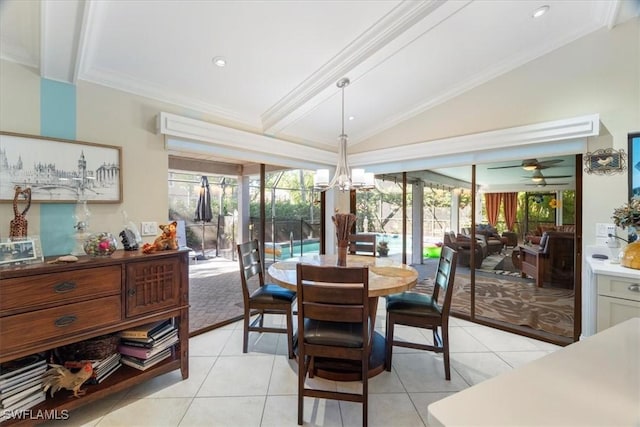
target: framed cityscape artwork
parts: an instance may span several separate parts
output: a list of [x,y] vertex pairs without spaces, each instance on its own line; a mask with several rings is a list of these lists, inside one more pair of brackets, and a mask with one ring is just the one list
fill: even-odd
[[0,132],[0,201],[13,201],[16,186],[31,188],[32,202],[68,203],[84,200],[90,203],[120,203],[122,199],[121,147],[21,134]]
[[629,199],[636,197],[640,197],[640,132],[638,133],[634,133],[628,134],[628,183]]

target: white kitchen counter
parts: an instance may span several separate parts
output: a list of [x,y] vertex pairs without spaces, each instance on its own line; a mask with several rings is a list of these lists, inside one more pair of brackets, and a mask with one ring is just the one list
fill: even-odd
[[640,318],[633,318],[530,363],[476,385],[428,406],[428,426],[623,426],[640,427]]
[[611,260],[603,260],[591,258],[587,258],[590,267],[593,273],[598,274],[603,274],[627,278],[634,279],[640,279],[640,270],[630,268],[621,266],[619,263],[612,263]]

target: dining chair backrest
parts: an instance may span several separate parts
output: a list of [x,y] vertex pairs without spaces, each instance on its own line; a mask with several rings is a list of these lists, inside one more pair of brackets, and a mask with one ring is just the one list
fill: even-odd
[[[263,265],[260,253],[260,247],[257,240],[238,244],[237,248],[242,288],[244,313],[243,320],[243,354],[248,352],[249,332],[272,333],[281,333],[287,335],[288,351],[289,358],[294,358],[293,329],[293,305],[296,296],[294,291],[286,289],[276,284],[270,283],[265,283]],[[266,314],[271,315],[284,315],[286,319],[286,328],[264,325],[264,319]],[[255,283],[251,283],[253,291],[249,289],[249,280],[257,276],[259,282],[256,290]],[[252,322],[250,317],[258,315]]]
[[[385,369],[391,372],[393,353],[393,346],[403,347],[443,353],[445,380],[451,380],[450,368],[448,322],[454,285],[458,253],[450,247],[443,245],[434,279],[433,290],[431,296],[417,292],[404,292],[387,296],[387,303],[385,357]],[[399,340],[394,339],[395,324],[432,330],[433,339],[432,343],[426,344],[424,342]],[[437,301],[440,297],[442,302]]]
[[249,297],[248,281],[253,277],[257,275],[259,279],[259,285],[264,286],[264,273],[258,240],[253,240],[244,243],[238,244],[237,247],[243,295],[246,303]]
[[453,290],[453,280],[455,276],[457,252],[449,247],[443,246],[441,251],[441,255],[439,261],[434,280],[432,299],[437,302],[441,291],[444,295],[442,305],[442,316],[445,317],[449,316]]
[[368,267],[349,267],[317,266],[302,264],[298,264],[297,268],[298,288],[298,308],[299,318],[301,322],[306,318],[322,321],[335,322],[361,323],[367,321],[368,317]]
[[[363,419],[363,426],[367,426],[368,398],[368,380],[370,345],[369,299],[368,294],[368,267],[353,267],[319,266],[298,263],[297,269],[298,324],[298,424],[303,425],[304,397],[310,397],[358,402],[362,403]],[[316,358],[326,358],[357,365],[362,383],[362,392],[332,391],[314,388],[305,384],[307,375],[312,376],[316,365]]]
[[372,256],[376,255],[376,234],[367,234],[361,233],[359,234],[351,234],[349,237],[349,254],[358,254]]

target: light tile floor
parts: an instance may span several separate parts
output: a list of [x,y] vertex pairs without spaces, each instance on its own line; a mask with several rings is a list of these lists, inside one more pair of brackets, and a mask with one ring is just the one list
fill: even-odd
[[[234,426],[297,426],[297,363],[286,358],[286,341],[284,335],[250,333],[249,353],[242,354],[242,323],[237,323],[197,336],[190,340],[190,378],[183,382],[178,371],[171,372],[96,403],[72,412],[68,421],[47,423],[52,426]],[[442,357],[434,353],[398,347],[394,348],[393,369],[371,379],[369,383],[369,426],[427,426],[427,407],[431,403],[559,349],[554,345],[453,318],[450,328],[452,375],[451,381],[445,381]],[[323,426],[361,426],[361,407],[358,403],[305,398],[304,425]],[[431,342],[431,332],[396,326],[396,337]],[[360,383],[343,383],[314,378],[313,385],[334,389],[350,389],[360,387]],[[377,322],[379,332],[384,328],[384,303],[380,303]],[[281,322],[281,315],[269,319],[275,323]]]

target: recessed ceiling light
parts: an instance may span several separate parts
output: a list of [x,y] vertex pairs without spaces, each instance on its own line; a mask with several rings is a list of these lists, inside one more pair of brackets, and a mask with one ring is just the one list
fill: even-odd
[[215,65],[219,67],[223,67],[226,66],[227,62],[225,58],[220,56],[216,56],[218,57],[214,57],[212,61]]
[[349,115],[348,120],[351,121],[355,120],[355,116],[350,116]]
[[538,8],[533,12],[532,17],[534,18],[538,18],[544,15],[550,8],[550,6],[546,5],[545,5]]

